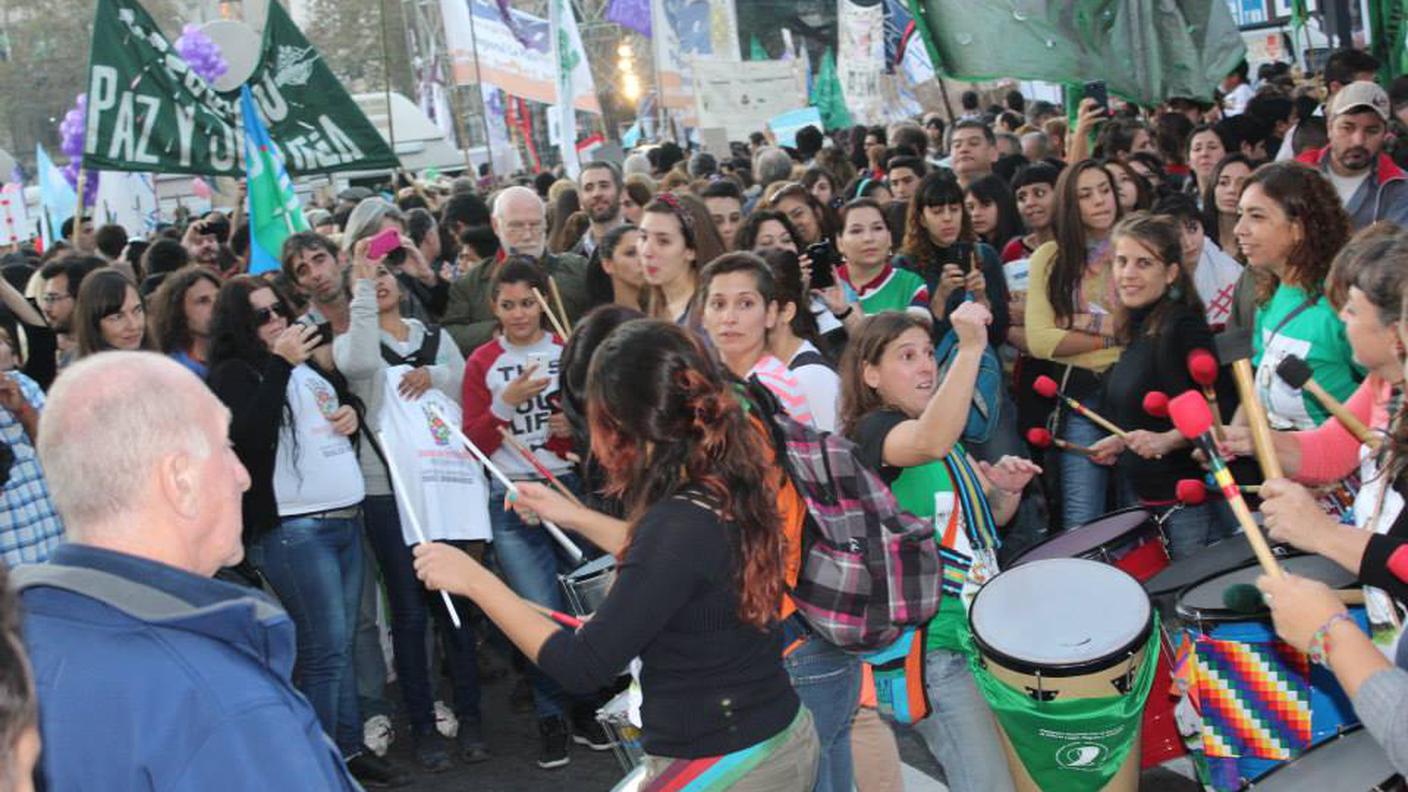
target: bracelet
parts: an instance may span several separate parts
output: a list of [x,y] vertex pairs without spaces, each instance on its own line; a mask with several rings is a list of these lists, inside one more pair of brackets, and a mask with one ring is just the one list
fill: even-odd
[[1308,653],[1310,660],[1322,666],[1329,667],[1328,657],[1330,650],[1329,630],[1339,621],[1352,621],[1351,617],[1347,612],[1341,611],[1331,616],[1311,637]]
[[856,307],[852,304],[847,306],[846,310],[840,313],[833,313],[834,317],[840,320],[846,320],[854,311]]

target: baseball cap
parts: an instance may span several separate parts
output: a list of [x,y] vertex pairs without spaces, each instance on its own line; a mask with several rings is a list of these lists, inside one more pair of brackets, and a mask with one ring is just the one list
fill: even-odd
[[1350,112],[1366,108],[1375,112],[1386,122],[1390,117],[1390,100],[1386,91],[1375,82],[1367,81],[1356,81],[1342,88],[1333,99],[1330,114],[1332,118]]

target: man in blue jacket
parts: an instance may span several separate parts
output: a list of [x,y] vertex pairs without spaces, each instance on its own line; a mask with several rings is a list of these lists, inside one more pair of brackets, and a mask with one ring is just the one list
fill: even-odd
[[255,591],[211,579],[216,570],[241,560],[241,495],[251,481],[227,442],[230,414],[193,374],[164,356],[141,352],[106,352],[74,364],[55,384],[39,426],[38,451],[69,540],[45,564],[18,568],[13,574],[25,610],[25,637],[36,677],[43,748],[42,772],[48,789],[172,789],[349,790],[358,788],[305,698],[290,683],[295,647],[293,622],[279,606]]

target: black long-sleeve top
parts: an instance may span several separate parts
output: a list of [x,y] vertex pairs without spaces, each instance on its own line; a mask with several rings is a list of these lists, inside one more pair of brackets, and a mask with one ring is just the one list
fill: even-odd
[[[1104,374],[1104,390],[1100,413],[1121,429],[1166,432],[1174,429],[1170,419],[1152,417],[1143,408],[1143,399],[1150,391],[1161,391],[1172,398],[1197,387],[1187,368],[1187,355],[1194,349],[1214,350],[1212,334],[1203,313],[1177,305],[1155,336],[1147,334],[1143,327],[1149,309],[1131,312],[1132,338],[1116,363]],[[1180,449],[1159,459],[1146,459],[1126,450],[1116,463],[1126,472],[1139,499],[1150,502],[1168,502],[1174,500],[1177,481],[1183,478],[1202,480],[1205,472],[1192,458],[1189,449]],[[1220,371],[1217,389],[1224,419],[1229,419],[1236,403],[1225,371]]]
[[215,364],[208,374],[207,383],[214,393],[231,411],[230,437],[236,454],[250,475],[252,485],[243,495],[244,541],[250,543],[278,524],[278,511],[273,482],[281,421],[287,387],[292,368],[285,359],[277,355],[270,355],[257,367],[244,360],[230,359]]
[[[940,250],[933,260],[924,262],[913,260],[906,255],[897,255],[892,263],[922,276],[930,295],[935,295],[943,267],[947,263],[965,262],[960,265],[966,270],[971,251],[976,248],[985,283],[987,300],[991,307],[992,321],[988,328],[989,342],[995,349],[1005,343],[1011,321],[1008,307],[1009,295],[1003,266],[996,251],[984,243],[959,243]],[[945,304],[944,318],[934,318],[934,337],[936,341],[942,338],[951,327],[948,317],[965,301],[965,291],[957,288],[948,298]]]
[[609,683],[637,655],[641,660],[643,744],[648,753],[667,757],[693,758],[731,753],[770,737],[787,727],[798,711],[799,700],[781,663],[782,635],[777,625],[763,631],[740,621],[738,614],[737,577],[740,566],[737,529],[700,502],[680,496],[657,503],[639,520],[608,597],[588,623],[576,632],[562,631],[550,637],[539,652],[538,665],[570,691],[587,694]]

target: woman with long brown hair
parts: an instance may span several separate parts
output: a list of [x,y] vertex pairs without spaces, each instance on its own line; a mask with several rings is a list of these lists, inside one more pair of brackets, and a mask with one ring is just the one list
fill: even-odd
[[[1032,357],[1051,362],[1052,374],[1067,395],[1098,411],[1099,376],[1119,358],[1120,346],[1111,316],[1117,301],[1110,276],[1109,233],[1120,217],[1115,181],[1106,168],[1094,160],[1083,160],[1065,169],[1057,181],[1053,225],[1055,240],[1040,247],[1031,258],[1025,320],[1026,338]],[[1064,527],[1069,528],[1091,521],[1105,512],[1109,471],[1076,454],[1062,454],[1059,459]],[[1080,415],[1064,411],[1058,436],[1075,445],[1088,446],[1102,439],[1104,431]]]
[[671,320],[679,324],[698,324],[694,312],[694,299],[699,270],[725,251],[722,240],[702,202],[690,197],[666,192],[660,194],[645,207],[640,224],[642,239],[639,252],[646,289],[644,309],[649,316]]
[[[993,465],[972,462],[959,439],[967,414],[951,407],[972,400],[989,316],[982,306],[969,301],[954,311],[951,318],[959,340],[959,352],[940,383],[928,322],[910,313],[890,311],[867,317],[852,338],[841,365],[843,433],[857,443],[860,460],[887,483],[902,509],[932,522],[948,558],[966,559],[968,583],[980,584],[996,572],[997,528],[1015,515],[1022,489],[1040,469],[1025,459],[1008,456]],[[962,792],[1011,790],[1012,782],[988,706],[977,690],[963,645],[967,621],[962,598],[945,594],[935,617],[926,627],[925,683],[933,714],[914,726],[943,768],[949,788]]]
[[737,762],[740,774],[730,789],[811,789],[816,773],[819,745],[809,712],[802,708],[783,668],[778,615],[784,589],[784,542],[774,486],[770,486],[765,438],[753,428],[736,394],[698,339],[670,322],[641,320],[622,325],[596,350],[587,380],[591,446],[606,475],[607,491],[620,496],[629,522],[614,541],[596,542],[620,548],[616,582],[590,622],[573,633],[554,626],[468,555],[440,544],[417,547],[417,572],[431,589],[447,590],[473,598],[523,652],[568,689],[588,694],[611,682],[635,656],[642,660],[643,738],[648,778]]

